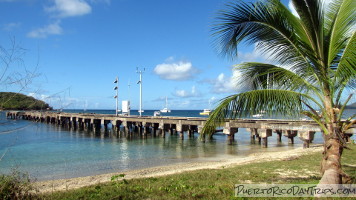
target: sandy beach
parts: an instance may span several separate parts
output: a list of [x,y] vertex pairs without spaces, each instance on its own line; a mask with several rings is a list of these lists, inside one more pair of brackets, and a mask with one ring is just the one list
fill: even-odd
[[148,168],[136,170],[124,171],[119,171],[115,173],[104,174],[92,176],[80,177],[76,178],[64,179],[45,181],[36,182],[35,185],[41,193],[69,190],[91,185],[102,183],[110,181],[113,175],[121,174],[125,174],[125,179],[144,178],[151,177],[155,177],[179,173],[187,171],[190,171],[202,169],[216,169],[236,166],[245,164],[263,162],[268,161],[289,159],[316,152],[322,152],[322,146],[317,146],[306,149],[300,148],[279,152],[264,152],[251,154],[248,156],[241,158],[241,157],[225,159],[218,159],[206,162],[192,162],[175,164],[171,165]]

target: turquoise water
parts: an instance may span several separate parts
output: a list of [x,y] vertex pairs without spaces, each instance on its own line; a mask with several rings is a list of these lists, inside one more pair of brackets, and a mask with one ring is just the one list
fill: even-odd
[[[167,134],[167,138],[151,137],[144,139],[138,137],[134,138],[128,138],[124,136],[118,136],[111,134],[101,135],[80,131],[69,131],[63,128],[43,123],[38,123],[22,120],[9,120],[5,119],[4,113],[1,113],[0,119],[0,173],[8,173],[13,168],[18,168],[19,170],[29,172],[31,176],[39,180],[48,180],[93,175],[114,172],[123,172],[129,170],[165,165],[184,162],[193,162],[211,160],[217,160],[232,157],[243,157],[255,152],[277,151],[291,149],[302,146],[301,140],[295,138],[295,145],[289,145],[287,138],[283,137],[282,143],[277,143],[275,134],[268,138],[269,144],[269,148],[261,148],[260,145],[251,145],[249,134],[245,129],[240,129],[236,135],[234,145],[227,145],[227,136],[220,134],[215,134],[213,140],[203,143],[199,141],[197,133],[192,139],[186,136],[183,141],[176,135]],[[188,116],[195,117],[200,111],[173,111],[170,114],[177,116]],[[321,133],[317,133],[315,138],[314,143],[322,143]],[[100,111],[96,110],[97,113],[113,112],[115,111]]]

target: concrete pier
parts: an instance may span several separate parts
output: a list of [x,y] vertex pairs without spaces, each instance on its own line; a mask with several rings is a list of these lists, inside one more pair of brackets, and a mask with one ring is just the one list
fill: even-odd
[[[67,128],[67,129],[92,132],[98,134],[107,133],[109,130],[116,134],[121,134],[121,130],[128,138],[137,133],[142,137],[165,137],[168,131],[173,135],[178,134],[181,140],[184,140],[186,134],[188,139],[194,136],[195,133],[200,134],[203,128],[207,118],[189,117],[137,116],[122,116],[99,114],[73,113],[51,112],[27,111],[10,111],[6,113],[8,119],[22,119],[51,124]],[[294,144],[294,139],[297,135],[303,142],[304,148],[308,148],[314,137],[315,131],[321,131],[318,125],[314,121],[262,119],[236,119],[234,120],[226,120],[223,126],[223,133],[227,135],[227,143],[232,145],[235,140],[235,134],[238,134],[239,128],[245,128],[250,132],[251,144],[256,144],[256,142],[264,147],[268,147],[268,137],[271,137],[273,133],[277,133],[277,141],[282,143],[282,135],[288,138],[289,144]],[[355,126],[345,135],[345,142],[355,133]],[[206,137],[202,137],[204,142]],[[111,123],[111,128],[108,127]]]

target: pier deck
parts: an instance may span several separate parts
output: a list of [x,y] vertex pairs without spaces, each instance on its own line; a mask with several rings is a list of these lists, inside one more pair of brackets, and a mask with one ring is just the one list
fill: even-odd
[[[203,127],[206,122],[207,118],[191,117],[176,117],[154,116],[129,116],[101,114],[75,113],[53,112],[25,111],[8,111],[6,117],[13,119],[22,119],[59,125],[76,130],[84,130],[98,132],[109,130],[108,124],[112,126],[112,130],[116,132],[123,131],[130,134],[134,133],[138,133],[144,136],[151,135],[165,137],[165,133],[169,131],[173,134],[176,133],[180,135],[181,139],[184,139],[184,132],[188,132],[189,137],[196,133],[200,133]],[[313,141],[315,132],[321,131],[319,126],[314,121],[308,120],[257,119],[236,119],[232,120],[226,120],[222,127],[223,133],[228,135],[228,139],[231,143],[234,139],[235,133],[237,133],[239,128],[245,128],[250,131],[251,143],[259,142],[264,147],[268,147],[268,137],[272,136],[273,132],[277,134],[277,139],[280,143],[283,135],[288,137],[289,143],[294,143],[294,137],[298,136],[303,142],[305,148],[309,148],[309,143]],[[350,137],[354,134],[355,126],[345,134],[345,140],[348,141]]]

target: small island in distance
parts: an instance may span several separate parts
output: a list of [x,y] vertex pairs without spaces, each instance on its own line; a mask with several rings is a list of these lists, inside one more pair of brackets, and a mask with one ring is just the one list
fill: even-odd
[[8,92],[0,92],[0,110],[52,110],[52,107],[48,106],[50,105],[44,102],[45,101],[38,100],[33,97],[18,93]]
[[346,109],[356,109],[356,103],[353,103],[348,105],[347,104]]

